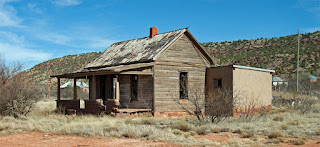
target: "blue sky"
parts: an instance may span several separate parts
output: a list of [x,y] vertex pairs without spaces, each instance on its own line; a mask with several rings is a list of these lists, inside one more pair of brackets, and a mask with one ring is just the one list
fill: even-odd
[[148,36],[150,27],[158,27],[160,33],[187,27],[199,42],[213,42],[230,41],[242,39],[249,39],[277,37],[294,34],[300,29],[302,33],[311,32],[320,30],[320,0],[225,0],[163,0],[159,1],[151,0],[38,0],[0,0],[0,54],[5,57],[8,62],[13,62],[18,61],[23,64],[25,69],[31,68],[33,66],[46,60],[72,54],[77,54],[96,51],[103,51],[114,42]]

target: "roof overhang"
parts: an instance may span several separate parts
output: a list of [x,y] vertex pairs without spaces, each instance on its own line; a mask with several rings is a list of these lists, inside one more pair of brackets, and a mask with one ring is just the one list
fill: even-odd
[[266,72],[275,73],[275,70],[266,69],[253,67],[244,66],[238,65],[232,65],[233,68],[237,68],[244,69],[252,70]]
[[143,75],[153,75],[153,73],[152,72],[138,71],[133,71],[131,70],[136,69],[148,67],[152,67],[154,65],[153,61],[152,63],[141,63],[126,65],[121,65],[103,68],[87,70],[79,72],[69,73],[58,75],[53,75],[49,77],[66,78],[84,78],[88,76],[97,75],[117,74],[124,74]]

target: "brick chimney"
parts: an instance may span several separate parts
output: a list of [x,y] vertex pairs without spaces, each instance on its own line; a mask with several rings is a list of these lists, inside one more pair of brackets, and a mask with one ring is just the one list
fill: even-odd
[[155,37],[153,36],[158,35],[158,28],[154,27],[150,28],[150,38]]

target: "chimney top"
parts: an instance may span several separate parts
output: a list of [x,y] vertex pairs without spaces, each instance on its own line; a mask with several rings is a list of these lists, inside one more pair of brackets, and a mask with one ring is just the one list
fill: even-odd
[[150,38],[155,37],[153,36],[158,35],[158,28],[154,27],[150,28]]

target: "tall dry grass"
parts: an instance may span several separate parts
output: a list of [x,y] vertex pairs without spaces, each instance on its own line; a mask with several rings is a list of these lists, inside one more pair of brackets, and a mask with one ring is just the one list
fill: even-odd
[[[195,139],[196,135],[204,135],[208,133],[230,132],[234,132],[238,133],[245,138],[249,138],[256,141],[258,145],[262,142],[258,139],[253,139],[258,135],[268,136],[275,130],[280,131],[284,137],[311,138],[320,138],[318,127],[320,129],[320,113],[312,113],[302,114],[296,111],[281,109],[275,109],[253,117],[250,122],[236,117],[230,117],[218,123],[199,124],[197,118],[187,117],[159,118],[147,117],[120,118],[103,115],[99,116],[87,115],[82,115],[70,117],[60,114],[54,113],[55,105],[54,100],[44,100],[37,103],[35,110],[27,116],[16,119],[10,116],[0,117],[0,135],[22,132],[36,131],[45,132],[52,132],[66,135],[70,134],[83,136],[98,137],[110,137],[137,138],[147,140],[155,140],[166,141],[174,144],[185,145],[216,145],[220,146],[227,145],[244,145],[240,142],[235,140],[233,143],[219,143],[207,140]],[[266,142],[280,142],[274,139]]]

